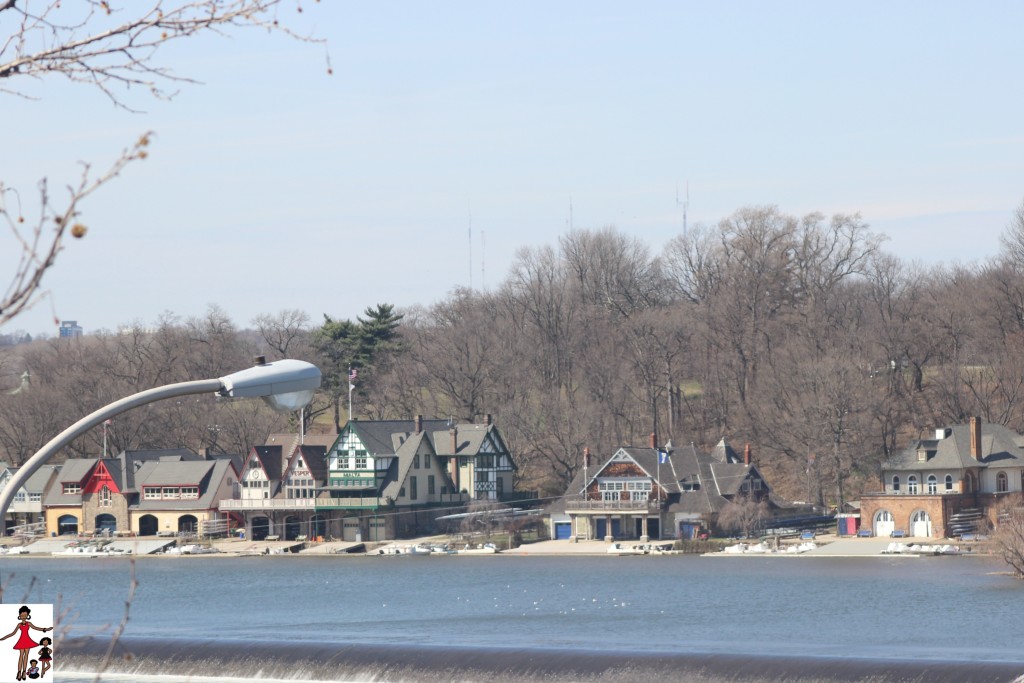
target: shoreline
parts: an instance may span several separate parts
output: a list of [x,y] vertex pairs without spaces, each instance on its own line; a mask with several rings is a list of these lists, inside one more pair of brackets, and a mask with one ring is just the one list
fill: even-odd
[[[236,539],[214,541],[208,545],[217,551],[189,554],[154,552],[99,554],[60,554],[59,548],[63,548],[68,542],[48,539],[31,544],[41,546],[35,553],[4,553],[4,557],[52,558],[56,560],[67,559],[238,557],[274,558],[279,557],[406,557],[412,554],[381,555],[374,552],[380,548],[391,546],[411,546],[419,543],[442,542],[436,536],[428,539],[413,539],[366,544],[362,543],[332,541],[311,545],[305,542],[275,541],[240,541]],[[992,558],[997,557],[975,543],[954,554],[940,555],[928,552],[886,553],[891,539],[823,536],[814,549],[803,552],[700,552],[682,553],[707,557],[868,558],[918,558],[926,556]],[[631,557],[641,556],[630,554],[619,555],[607,552],[614,542],[596,541],[545,540],[499,551],[494,556]],[[112,542],[126,550],[137,544],[152,544],[155,539],[142,538],[130,540],[120,539]],[[957,543],[949,539],[922,539],[929,545]],[[450,553],[440,556],[487,556],[491,555]],[[663,556],[654,552],[643,557]],[[292,549],[302,546],[297,552]]]

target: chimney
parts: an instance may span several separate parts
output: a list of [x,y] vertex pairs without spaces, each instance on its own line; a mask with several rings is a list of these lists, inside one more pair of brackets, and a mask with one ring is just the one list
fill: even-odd
[[418,434],[422,432],[423,424],[422,426],[423,417],[421,414],[417,414],[414,419],[415,429],[415,433]]
[[449,471],[454,487],[454,493],[458,494],[460,490],[459,464],[457,453],[457,429],[453,426],[450,430],[452,451],[452,455],[449,459]]
[[970,419],[970,441],[971,457],[980,462],[983,460],[982,450],[982,426],[980,417],[975,416]]
[[484,422],[482,423],[486,426],[490,426],[492,423],[492,415],[487,413],[484,417]]
[[584,469],[589,468],[590,464],[591,455],[589,447],[585,447],[583,452],[584,460]]
[[750,466],[752,461],[751,452],[751,448],[749,443],[746,443],[744,450],[744,463],[746,466]]
[[657,449],[657,444],[656,446],[657,439],[656,432],[652,432],[650,435],[650,448],[653,449]]

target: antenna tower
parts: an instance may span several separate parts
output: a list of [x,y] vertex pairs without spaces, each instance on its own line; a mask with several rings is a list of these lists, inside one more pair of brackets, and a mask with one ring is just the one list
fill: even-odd
[[676,186],[676,203],[677,207],[682,206],[683,214],[683,232],[684,238],[687,234],[687,213],[689,201],[689,192],[688,181],[686,181],[686,185],[685,200],[680,200],[678,189],[678,183]]

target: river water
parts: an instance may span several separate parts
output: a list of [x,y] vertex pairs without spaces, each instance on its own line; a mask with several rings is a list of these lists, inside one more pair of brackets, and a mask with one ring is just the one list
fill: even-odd
[[[457,680],[890,681],[1011,681],[1024,672],[1024,585],[1004,575],[999,561],[975,557],[893,558],[520,557],[502,555],[477,557],[204,557],[119,559],[5,558],[0,563],[5,602],[54,603],[63,616],[56,632],[54,662],[60,680],[93,680],[81,673],[105,668],[104,680],[204,681],[255,680],[410,681]],[[98,653],[122,618],[132,577],[138,582],[118,651],[110,665],[101,665]]]

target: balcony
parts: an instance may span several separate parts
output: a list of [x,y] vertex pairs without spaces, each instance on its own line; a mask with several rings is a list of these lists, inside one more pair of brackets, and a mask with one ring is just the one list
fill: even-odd
[[283,510],[313,510],[318,507],[316,499],[308,498],[289,499],[285,498],[276,498],[272,499],[228,499],[219,501],[218,508],[223,511]]
[[637,501],[629,500],[625,501],[619,500],[615,501],[593,500],[577,498],[566,500],[566,512],[590,512],[594,513],[605,512],[660,512],[660,506],[657,500],[647,500]]

